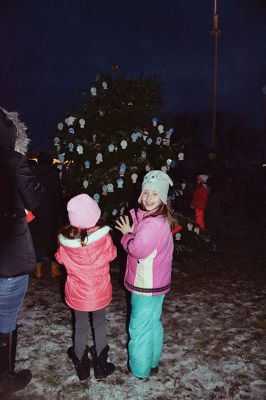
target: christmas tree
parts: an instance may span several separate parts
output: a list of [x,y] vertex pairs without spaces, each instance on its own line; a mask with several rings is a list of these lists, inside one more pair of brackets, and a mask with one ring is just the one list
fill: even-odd
[[[173,202],[176,196],[182,196],[185,186],[184,181],[175,179],[175,172],[184,159],[184,148],[185,140],[176,133],[173,128],[167,126],[159,114],[163,104],[161,84],[159,76],[155,75],[147,77],[141,76],[134,79],[128,79],[117,71],[113,74],[101,73],[91,85],[88,92],[83,92],[83,102],[82,109],[77,112],[73,112],[58,123],[56,136],[54,141],[60,162],[58,166],[65,195],[69,197],[81,193],[87,193],[96,200],[103,211],[103,216],[106,222],[110,223],[125,212],[129,208],[136,205],[136,200],[140,193],[143,176],[151,169],[160,169],[169,174],[175,183],[174,190],[170,193],[169,200]],[[181,237],[179,232],[177,240]],[[198,235],[197,230],[194,236]]]

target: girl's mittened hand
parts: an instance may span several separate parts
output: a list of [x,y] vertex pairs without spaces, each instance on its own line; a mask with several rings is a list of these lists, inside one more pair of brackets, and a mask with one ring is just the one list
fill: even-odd
[[121,231],[123,235],[127,234],[128,233],[133,233],[134,225],[134,223],[131,227],[129,220],[129,217],[127,216],[121,216],[117,221],[116,219],[116,224],[115,228]]

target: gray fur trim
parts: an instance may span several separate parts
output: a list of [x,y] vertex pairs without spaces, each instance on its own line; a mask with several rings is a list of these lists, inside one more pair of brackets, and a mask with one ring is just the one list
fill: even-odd
[[7,118],[8,119],[12,121],[16,128],[17,132],[17,136],[14,150],[24,155],[27,153],[28,147],[30,140],[28,137],[26,132],[27,128],[25,124],[19,119],[19,114],[16,112],[9,112],[2,108],[1,108],[4,113],[6,114]]

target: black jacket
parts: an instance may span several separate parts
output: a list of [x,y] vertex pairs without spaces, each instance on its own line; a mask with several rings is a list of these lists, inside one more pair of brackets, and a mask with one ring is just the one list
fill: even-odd
[[43,191],[37,180],[32,174],[25,156],[17,151],[11,149],[15,147],[17,138],[23,142],[24,138],[18,137],[19,133],[10,125],[1,109],[0,114],[0,173],[1,177],[0,182],[1,186],[0,191],[1,195],[0,208],[0,277],[11,277],[26,274],[33,270],[35,265],[35,256],[30,232],[26,219],[25,209],[33,211],[40,203]]

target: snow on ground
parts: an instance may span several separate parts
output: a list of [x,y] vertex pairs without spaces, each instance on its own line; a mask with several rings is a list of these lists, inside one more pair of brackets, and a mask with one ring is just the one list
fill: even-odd
[[78,399],[104,400],[143,399],[162,400],[166,399],[187,400],[266,400],[266,365],[265,340],[266,318],[265,304],[266,292],[265,277],[266,254],[265,237],[262,230],[234,217],[224,231],[222,252],[182,256],[175,259],[173,271],[173,287],[164,304],[163,321],[165,331],[164,348],[158,375],[150,377],[148,381],[138,380],[127,371],[127,338],[126,327],[127,317],[126,294],[121,284],[121,275],[118,264],[112,264],[113,300],[107,311],[107,329],[110,348],[110,359],[117,367],[115,373],[101,381],[96,381],[92,373],[90,378],[82,384],[78,379],[71,362],[67,357],[66,350],[72,343],[71,312],[62,300],[63,281],[53,281],[47,271],[45,277],[38,282],[31,276],[29,289],[19,320],[20,327],[17,369],[28,366],[34,375],[32,381],[26,389],[8,398],[24,400],[67,400]]

